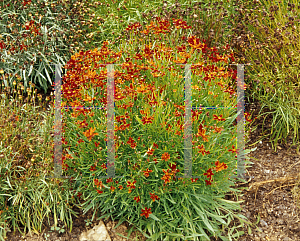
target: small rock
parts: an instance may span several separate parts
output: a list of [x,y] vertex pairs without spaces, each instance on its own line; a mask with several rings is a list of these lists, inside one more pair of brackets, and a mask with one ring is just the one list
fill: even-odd
[[111,239],[104,224],[102,220],[101,220],[98,225],[94,227],[90,230],[86,232],[83,232],[80,236],[79,240],[82,241],[97,241],[101,240],[106,241],[111,241]]
[[266,226],[267,228],[268,225],[265,221],[261,219],[260,222],[262,226]]

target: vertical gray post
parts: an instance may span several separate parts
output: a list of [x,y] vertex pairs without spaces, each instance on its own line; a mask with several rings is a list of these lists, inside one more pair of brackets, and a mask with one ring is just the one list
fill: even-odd
[[108,66],[107,64],[107,81],[108,79],[107,86],[107,134],[108,154],[107,152],[108,157],[107,170],[107,174],[109,178],[114,178],[115,176],[115,168],[114,164],[115,158],[114,134],[114,73],[113,64],[109,64]]
[[185,67],[185,110],[184,141],[184,160],[185,160],[184,164],[185,168],[185,177],[187,178],[191,178],[192,174],[192,126],[191,117],[192,103],[191,98],[192,100],[191,85],[191,64],[186,64]]
[[245,148],[245,144],[244,137],[245,131],[244,126],[245,128],[244,107],[245,104],[244,99],[244,65],[242,64],[238,64],[237,67],[237,110],[238,114],[237,119],[237,177],[245,179],[245,154],[244,152]]
[[[55,67],[55,111],[54,132],[54,171],[55,175],[54,178],[62,178],[62,145],[61,136],[62,129],[61,108],[61,71],[58,64],[56,64]],[[48,178],[52,178],[54,177],[48,176],[45,177]]]
[[202,178],[199,176],[192,176],[192,116],[191,112],[192,108],[192,101],[191,80],[191,64],[186,64],[185,67],[185,106],[184,135],[184,166],[185,172],[184,176],[174,176],[177,178]]

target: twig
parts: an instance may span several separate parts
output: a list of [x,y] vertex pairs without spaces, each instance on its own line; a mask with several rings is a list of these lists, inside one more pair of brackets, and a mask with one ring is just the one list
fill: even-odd
[[[295,163],[289,167],[288,167],[287,171],[288,170],[298,164],[300,164],[300,161],[299,161]],[[299,153],[299,155],[300,155],[300,154]]]
[[274,189],[270,192],[265,195],[268,195],[275,191],[276,189],[288,186],[292,186],[297,184],[296,183],[294,184],[290,184],[278,187]]
[[285,178],[281,178],[270,180],[258,182],[256,182],[251,185],[248,190],[249,191],[254,188],[258,189],[261,186],[267,183],[280,182],[285,182],[287,181],[296,179],[298,177],[283,177]]
[[[256,189],[255,192],[255,197],[254,204],[255,206],[257,192],[260,186],[266,184],[266,183],[279,182],[283,182],[293,180],[297,178],[298,177],[284,177],[286,178],[281,178],[270,180],[259,182],[254,183],[249,187],[248,191],[250,191],[252,187]],[[267,195],[271,193],[272,192],[277,189],[276,187],[274,190],[273,190],[269,193]],[[279,188],[281,187],[277,187]]]

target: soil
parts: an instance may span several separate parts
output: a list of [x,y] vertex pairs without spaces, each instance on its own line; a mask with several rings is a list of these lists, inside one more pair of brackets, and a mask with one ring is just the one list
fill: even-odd
[[[238,240],[249,241],[265,240],[272,241],[279,241],[300,240],[300,227],[299,210],[294,201],[292,191],[296,184],[299,173],[300,165],[300,154],[296,149],[299,144],[291,146],[292,138],[288,139],[287,144],[280,144],[275,152],[267,138],[259,142],[263,135],[261,126],[265,117],[260,117],[254,121],[252,126],[258,125],[258,129],[249,135],[249,141],[246,145],[246,149],[257,147],[255,151],[248,154],[252,163],[252,167],[247,169],[247,183],[236,183],[236,187],[245,188],[242,192],[243,196],[238,200],[244,200],[242,214],[254,223],[258,221],[257,226],[252,226],[250,234],[247,226],[237,229],[246,233]],[[86,227],[84,220],[92,218],[92,209],[84,215],[79,208],[74,207],[74,210],[79,213],[78,217],[72,216],[73,224],[73,228],[71,234],[68,229],[63,234],[56,231],[51,231],[50,228],[54,223],[52,218],[49,225],[47,220],[45,219],[41,235],[32,234],[32,238],[28,232],[23,239],[19,231],[7,233],[7,240],[11,241],[24,240],[30,241],[47,240],[53,241],[62,240],[74,241],[78,240],[81,233],[99,224],[99,221],[93,221],[91,226]],[[245,97],[245,111],[249,113],[253,111],[252,119],[258,115],[261,106],[257,100],[250,99],[250,104]],[[109,219],[103,221],[107,228],[112,241],[124,240],[110,229],[113,220]],[[264,135],[270,133],[270,129],[272,118],[270,114],[265,120],[264,131]],[[127,222],[123,222],[127,228],[119,226],[116,231],[124,236],[128,236],[126,231],[132,227]],[[238,201],[234,195],[228,194],[225,199]],[[230,227],[239,225],[238,220],[232,220]],[[136,240],[134,231],[130,236],[131,240]],[[146,240],[145,237],[137,240]],[[50,235],[46,240],[45,235]],[[251,144],[258,142],[255,146]],[[263,112],[270,111],[265,109]],[[138,232],[141,238],[143,236]],[[23,227],[19,228],[23,231]],[[221,241],[220,239],[215,241]]]
[[[266,240],[271,241],[275,241],[284,240],[282,241],[300,240],[300,221],[299,216],[300,212],[300,204],[296,204],[293,197],[293,189],[299,185],[300,177],[300,154],[297,148],[300,144],[299,142],[292,146],[292,137],[288,136],[287,142],[282,145],[280,140],[276,153],[268,138],[258,142],[263,135],[261,127],[263,122],[264,116],[254,121],[253,126],[258,125],[257,130],[250,134],[249,142],[245,145],[246,149],[257,147],[257,149],[249,154],[250,160],[253,164],[247,170],[248,182],[245,184],[236,182],[236,186],[247,188],[242,192],[243,196],[238,200],[244,200],[242,214],[248,218],[253,223],[258,222],[257,225],[252,227],[252,232],[248,232],[247,225],[238,230],[246,232],[239,240],[248,241]],[[250,109],[254,110],[253,118],[257,116],[261,107],[259,101],[248,103],[245,98],[245,110],[249,113]],[[271,133],[270,129],[273,116],[269,115],[265,120],[264,135]],[[234,195],[228,195],[226,199],[238,201]],[[263,113],[269,111],[267,108]],[[237,226],[238,222],[234,224]],[[297,193],[300,194],[298,189]],[[255,145],[251,145],[257,142]]]

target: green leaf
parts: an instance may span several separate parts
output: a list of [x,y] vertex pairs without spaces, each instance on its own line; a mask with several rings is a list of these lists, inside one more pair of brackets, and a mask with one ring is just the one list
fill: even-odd
[[28,74],[28,78],[29,77],[33,69],[33,65],[30,65],[30,69]]
[[137,8],[136,10],[137,15],[140,19],[141,17],[141,15],[139,11],[138,10]]
[[45,67],[45,71],[47,76],[50,83],[52,84],[51,78],[50,77],[46,68]]
[[26,70],[27,69],[23,70],[24,81],[26,78],[26,72],[25,74]]
[[161,221],[162,220],[158,219],[153,213],[148,216],[157,221]]
[[244,231],[240,231],[235,234],[231,236],[234,238],[237,237],[241,237],[244,233]]
[[151,225],[150,222],[149,223],[148,221],[146,226],[148,230],[148,231],[152,236],[152,232],[151,227],[150,225]]
[[136,114],[136,118],[138,122],[142,125],[143,125],[142,122]]
[[166,199],[168,199],[171,203],[176,204],[177,204],[170,195],[169,193],[169,195],[170,199],[166,197]]

